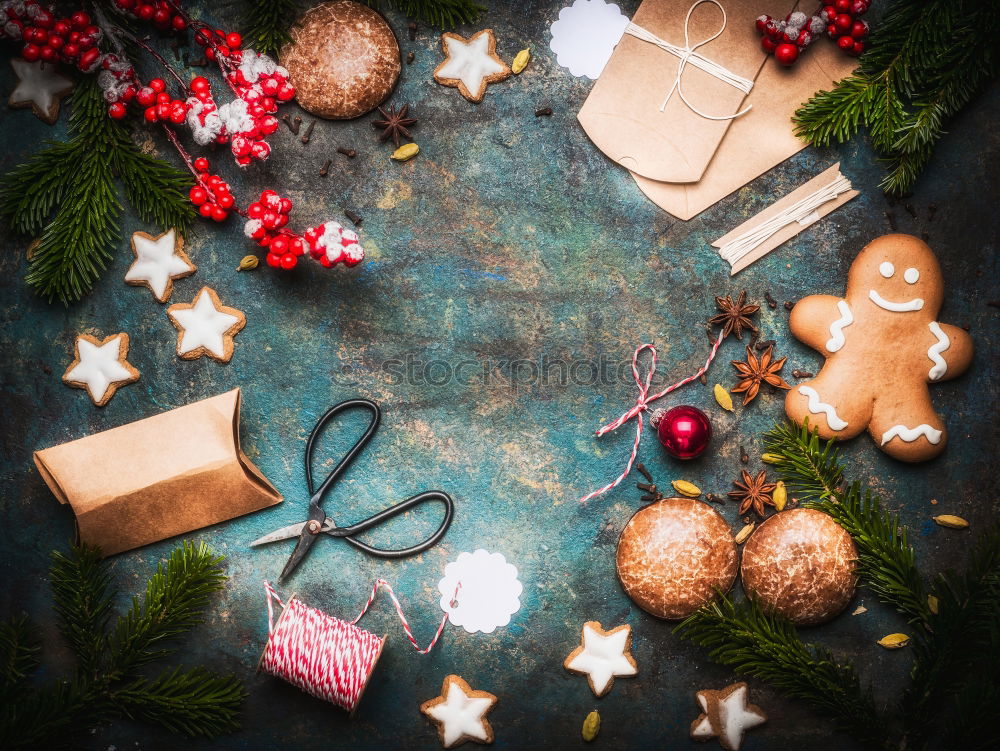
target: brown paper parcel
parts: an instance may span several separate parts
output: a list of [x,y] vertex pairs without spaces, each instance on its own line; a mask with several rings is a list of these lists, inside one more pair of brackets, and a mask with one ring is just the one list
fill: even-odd
[[[772,105],[768,99],[756,97],[754,110],[733,120],[709,120],[692,111],[675,91],[661,113],[660,108],[675,78],[680,58],[628,33],[624,34],[577,116],[588,137],[609,157],[631,171],[651,180],[688,183],[701,179],[729,127]],[[796,3],[792,0],[720,0],[727,15],[726,27],[720,36],[695,51],[745,79],[755,80],[762,67],[777,67],[762,51],[754,19],[764,13],[784,19]],[[698,110],[716,116],[731,115],[744,108],[744,92],[689,64],[684,67],[682,82],[684,95]],[[643,0],[631,22],[677,47],[685,46],[685,18],[694,0]],[[713,3],[702,3],[692,12],[688,32],[691,46],[713,35],[722,26],[722,14]],[[822,38],[814,46],[832,46]],[[802,57],[812,55],[812,47]]]
[[816,92],[851,74],[857,63],[856,59],[846,55],[826,38],[819,38],[806,49],[792,68],[783,68],[770,59],[758,75],[747,101],[755,105],[748,113],[734,120],[699,182],[685,184],[655,181],[633,172],[632,176],[644,194],[658,206],[681,220],[688,220],[803,149],[807,144],[794,135],[791,119],[795,111]]
[[60,502],[70,504],[76,517],[80,542],[99,546],[105,555],[121,552],[243,515],[281,502],[281,495],[241,451],[239,440],[240,390],[235,390],[109,430],[34,453],[34,460],[44,480]]

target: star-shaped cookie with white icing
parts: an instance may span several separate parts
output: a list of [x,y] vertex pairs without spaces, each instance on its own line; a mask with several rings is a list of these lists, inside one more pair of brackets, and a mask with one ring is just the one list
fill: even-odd
[[726,751],[738,751],[746,730],[757,726],[765,722],[767,718],[759,707],[748,703],[748,685],[744,682],[739,682],[720,690],[703,690],[695,693],[703,712],[691,725],[690,734],[693,739],[702,741],[717,737],[721,746]]
[[479,103],[483,98],[488,84],[504,80],[512,74],[507,64],[497,56],[495,38],[491,29],[485,29],[467,39],[451,32],[442,33],[441,42],[446,58],[435,70],[433,76],[436,82],[445,86],[458,88],[461,94],[470,101]]
[[170,297],[173,286],[173,280],[193,274],[197,269],[183,250],[183,238],[173,228],[156,237],[144,232],[135,232],[131,239],[131,247],[136,259],[125,274],[125,281],[131,285],[148,287],[157,301],[163,303]]
[[420,711],[431,719],[437,725],[441,743],[444,748],[451,748],[468,741],[486,744],[492,743],[494,739],[493,730],[486,716],[496,703],[497,697],[489,692],[472,689],[469,684],[460,677],[452,674],[445,677],[440,696],[425,702],[420,707]]
[[207,286],[201,289],[191,304],[173,304],[165,310],[178,331],[177,353],[182,359],[193,360],[204,355],[219,362],[228,362],[234,353],[234,336],[246,325],[246,316],[240,311],[222,304],[216,292]]
[[70,93],[74,86],[74,81],[58,72],[57,65],[40,61],[30,62],[13,57],[10,62],[17,79],[17,84],[9,98],[8,103],[11,108],[30,108],[37,117],[51,125],[58,121],[61,99]]
[[62,377],[63,382],[72,387],[85,389],[96,406],[103,406],[107,404],[120,386],[134,382],[140,378],[140,372],[128,362],[129,336],[125,333],[117,333],[101,340],[86,334],[78,335],[75,344],[75,358]]
[[591,689],[596,696],[601,697],[611,690],[615,677],[629,677],[637,674],[637,665],[630,652],[631,640],[631,627],[626,624],[605,632],[599,622],[589,621],[584,624],[582,632],[582,643],[568,655],[564,662],[565,669],[574,674],[586,675]]

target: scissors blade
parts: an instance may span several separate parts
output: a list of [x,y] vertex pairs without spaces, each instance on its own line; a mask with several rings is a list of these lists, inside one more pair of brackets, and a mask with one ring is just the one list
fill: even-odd
[[296,546],[279,576],[278,581],[282,582],[288,577],[301,561],[315,542],[319,535],[310,532],[306,529],[304,529],[297,542]]
[[300,536],[308,522],[302,522],[277,529],[257,539],[250,543],[250,547],[254,547],[294,537]]

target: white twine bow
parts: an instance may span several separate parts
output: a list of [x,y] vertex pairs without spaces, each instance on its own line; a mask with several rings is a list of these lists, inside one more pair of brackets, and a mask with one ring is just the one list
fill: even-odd
[[719,249],[720,256],[732,265],[736,263],[787,225],[794,223],[809,224],[819,218],[816,212],[824,204],[835,199],[840,195],[851,190],[852,186],[848,178],[840,174],[833,181],[795,203],[769,219],[751,228],[728,242]]
[[[746,94],[750,92],[753,86],[753,81],[742,77],[697,52],[698,48],[707,44],[721,35],[727,26],[727,17],[725,9],[718,0],[698,0],[692,4],[687,13],[684,25],[684,47],[679,47],[664,40],[640,26],[631,23],[625,28],[625,33],[654,45],[678,57],[679,61],[674,81],[659,109],[662,113],[675,90],[688,108],[705,119],[719,121],[735,119],[749,111],[753,105],[748,105],[741,111],[731,115],[713,115],[702,112],[687,99],[682,89],[682,76],[685,68],[688,63]],[[719,8],[722,13],[722,25],[713,35],[692,46],[689,36],[689,23],[693,12],[701,3],[710,2]]]

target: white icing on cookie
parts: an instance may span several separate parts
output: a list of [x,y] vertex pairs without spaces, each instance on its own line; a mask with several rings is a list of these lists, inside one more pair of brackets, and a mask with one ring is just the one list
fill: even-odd
[[84,384],[91,397],[95,403],[102,401],[111,384],[134,380],[133,373],[125,367],[121,361],[122,336],[118,335],[99,346],[82,337],[77,340],[78,363],[67,372],[64,377],[66,381]]
[[904,273],[904,280],[909,284],[914,284],[918,281],[920,277],[919,270],[912,267],[907,269]]
[[885,445],[890,440],[897,437],[906,442],[912,442],[923,435],[931,444],[937,445],[941,441],[942,431],[934,428],[927,424],[921,424],[913,428],[909,428],[901,424],[892,427],[882,435],[881,445]]
[[152,238],[142,233],[134,233],[132,240],[136,253],[136,259],[125,274],[126,282],[135,282],[148,284],[156,299],[162,302],[166,299],[168,284],[172,278],[188,274],[194,271],[195,267],[177,253],[177,246],[175,230],[171,229],[159,237]]
[[444,38],[448,59],[436,72],[437,77],[460,80],[473,97],[479,97],[485,86],[485,78],[504,72],[507,69],[490,55],[490,34],[480,33],[468,41],[449,37]]
[[879,271],[882,276],[886,278],[891,278],[894,274],[895,271],[894,266],[891,262],[886,261],[879,265]]
[[449,681],[444,701],[433,706],[427,707],[424,711],[441,724],[443,746],[448,747],[456,743],[464,736],[485,742],[489,739],[489,733],[483,718],[495,702],[491,698],[468,696],[457,682]]
[[831,429],[839,431],[847,427],[849,423],[838,416],[834,407],[827,403],[820,401],[818,392],[809,386],[804,385],[799,387],[799,392],[808,398],[807,407],[811,414],[815,414],[824,413],[828,424]]
[[13,107],[30,106],[37,116],[47,122],[53,123],[58,115],[60,99],[72,89],[73,81],[58,72],[58,66],[40,61],[30,62],[15,57],[10,62],[18,80],[15,88],[9,97],[9,104]]
[[852,324],[854,320],[852,312],[849,306],[845,300],[838,300],[837,307],[842,317],[831,323],[829,330],[831,337],[826,343],[825,347],[831,353],[839,351],[843,347],[846,342],[843,329]]
[[869,292],[869,296],[873,303],[886,310],[892,312],[904,312],[917,311],[923,308],[924,301],[922,298],[915,298],[905,302],[896,302],[885,300],[876,290],[872,289]]
[[932,381],[936,381],[943,377],[947,371],[947,363],[941,355],[941,353],[949,348],[950,344],[950,339],[941,328],[939,323],[935,321],[928,324],[930,330],[938,340],[927,350],[927,356],[934,364],[929,371],[928,376]]
[[592,628],[589,624],[585,624],[583,630],[583,649],[571,660],[565,663],[567,669],[588,675],[594,692],[598,696],[603,694],[614,677],[622,677],[636,675],[637,669],[625,655],[631,631],[627,627],[603,635]]
[[204,347],[220,359],[225,356],[225,333],[241,320],[238,317],[217,309],[210,295],[203,288],[190,309],[168,311],[169,315],[174,318],[183,330],[178,347],[179,355]]

